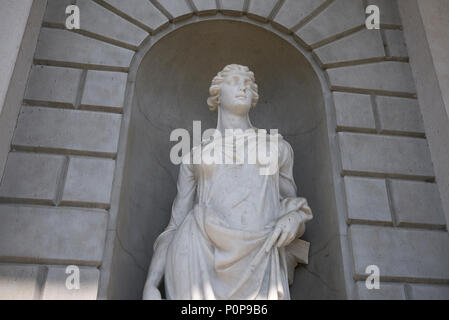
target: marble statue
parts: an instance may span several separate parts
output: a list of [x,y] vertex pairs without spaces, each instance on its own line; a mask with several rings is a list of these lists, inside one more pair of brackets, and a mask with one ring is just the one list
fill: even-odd
[[270,154],[270,161],[274,159],[277,165],[273,174],[261,174],[259,160],[254,163],[238,162],[238,164],[198,163],[189,160],[207,150],[207,146],[228,145],[222,140],[229,137],[228,131],[233,128],[232,141],[234,148],[225,147],[225,157],[235,157],[235,145],[246,146],[250,152],[251,146],[260,147],[261,142],[244,134],[250,130],[260,130],[253,127],[249,119],[249,111],[258,102],[258,90],[253,73],[247,67],[234,64],[225,67],[212,81],[208,103],[210,110],[218,112],[216,134],[192,149],[180,166],[177,187],[177,195],[173,203],[170,222],[163,233],[157,238],[143,294],[143,299],[162,299],[158,287],[163,277],[167,299],[290,299],[289,284],[292,280],[294,269],[298,262],[307,263],[308,243],[299,239],[305,231],[305,223],[312,219],[312,213],[305,198],[298,197],[293,175],[293,151],[289,143],[278,134],[266,134],[268,144],[276,142],[276,155]]

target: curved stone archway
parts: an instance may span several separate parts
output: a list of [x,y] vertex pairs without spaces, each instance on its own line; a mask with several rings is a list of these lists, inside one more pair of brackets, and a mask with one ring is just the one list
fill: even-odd
[[[121,295],[125,286],[136,290],[134,299],[141,294],[146,274],[141,271],[148,268],[154,241],[167,225],[176,188],[177,166],[171,164],[169,157],[170,149],[174,144],[167,141],[171,131],[177,128],[187,128],[192,135],[193,121],[202,121],[202,130],[215,127],[216,115],[207,110],[206,102],[210,82],[217,70],[232,62],[248,65],[256,74],[261,96],[258,106],[251,113],[254,125],[263,128],[276,128],[292,145],[297,159],[294,171],[302,195],[307,197],[315,213],[316,221],[310,225],[305,237],[314,244],[311,252],[329,242],[337,249],[325,257],[315,255],[307,271],[298,269],[295,283],[292,287],[292,298],[344,298],[344,286],[339,267],[326,274],[321,274],[316,265],[323,264],[341,266],[341,252],[338,241],[335,237],[338,232],[329,145],[324,98],[324,79],[319,78],[307,58],[296,48],[272,32],[251,24],[229,19],[210,19],[206,21],[186,24],[169,33],[156,42],[152,42],[139,65],[135,80],[135,86],[129,128],[129,133],[120,206],[117,224],[117,232],[123,246],[132,253],[142,268],[129,263],[120,264],[120,259],[115,258],[115,271],[111,278],[111,293],[114,298],[131,298]],[[318,274],[322,281],[317,280],[313,273]],[[328,285],[323,287],[322,280]],[[141,279],[136,279],[139,272]]]
[[[130,138],[128,130],[138,68],[147,48],[170,32],[193,21],[221,19],[249,22],[278,34],[297,47],[311,62],[323,87],[336,208],[336,233],[331,241],[316,249],[315,253],[324,255],[340,250],[344,290],[343,298],[367,298],[375,296],[364,288],[365,266],[374,263],[378,264],[386,282],[382,295],[398,298],[405,298],[404,283],[413,289],[415,282],[444,284],[449,278],[447,234],[438,230],[445,227],[424,132],[395,1],[368,0],[381,6],[383,31],[364,30],[364,9],[359,0],[309,1],[220,1],[220,7],[213,1],[81,0],[77,2],[83,15],[81,30],[73,33],[63,29],[65,5],[71,1],[49,0],[35,56],[35,65],[32,69],[0,190],[3,225],[0,258],[9,273],[27,272],[40,279],[47,279],[41,298],[51,298],[64,276],[62,266],[73,263],[83,266],[88,290],[77,293],[88,297],[107,298],[116,290],[108,285],[120,262],[142,267],[132,251],[117,236],[121,187],[127,183],[123,171],[127,162],[126,151]],[[328,285],[319,275],[328,273],[329,266],[321,264],[315,277]],[[26,226],[30,231],[18,241],[15,228]],[[411,206],[406,201],[416,192],[425,196]],[[35,236],[45,238],[46,247],[34,242]],[[134,292],[123,290],[122,296],[135,297]],[[44,183],[47,187],[37,194],[33,191]],[[442,249],[431,253],[425,248],[435,246]],[[419,208],[430,208],[425,216]],[[435,261],[441,261],[440,267],[434,268]],[[65,225],[69,226],[63,230],[55,226]],[[418,265],[410,263],[421,257]],[[19,263],[33,263],[23,268]]]

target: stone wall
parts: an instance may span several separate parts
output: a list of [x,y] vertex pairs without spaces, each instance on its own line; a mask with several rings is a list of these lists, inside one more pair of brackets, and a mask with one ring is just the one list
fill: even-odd
[[448,62],[449,42],[446,36],[446,32],[449,27],[448,15],[449,17],[449,7],[447,1],[441,0],[424,1],[420,0],[405,1],[401,0],[399,4],[403,21],[405,34],[410,55],[410,61],[413,71],[418,93],[418,99],[422,108],[424,123],[437,178],[437,183],[439,187],[446,216],[446,221],[449,221],[449,171],[447,167],[449,160],[449,112],[449,67]]
[[[249,66],[255,73],[260,95],[259,104],[250,111],[250,118],[253,125],[259,128],[277,128],[282,135],[292,146],[296,159],[293,173],[300,196],[306,197],[316,217],[308,224],[304,239],[313,243],[311,264],[296,270],[295,280],[290,290],[292,299],[313,298],[345,298],[345,286],[343,280],[341,250],[338,238],[339,231],[332,177],[332,173],[324,96],[331,94],[323,77],[317,77],[319,70],[313,67],[310,55],[306,58],[298,46],[286,41],[275,32],[238,20],[204,20],[190,24],[187,19],[181,28],[164,36],[165,30],[160,33],[160,40],[149,43],[141,50],[142,61],[135,60],[133,65],[138,65],[129,125],[121,130],[128,131],[126,158],[117,224],[117,238],[122,246],[115,246],[112,275],[108,293],[114,298],[139,298],[142,293],[155,239],[168,225],[175,194],[179,167],[170,161],[170,150],[176,143],[167,141],[172,131],[177,128],[186,128],[192,137],[193,121],[200,120],[202,130],[216,127],[217,113],[209,111],[206,102],[211,80],[222,67],[231,62]],[[321,265],[332,265],[333,269],[323,269]]]
[[[376,298],[409,299],[449,297],[449,240],[419,106],[396,2],[388,0],[300,0],[228,1],[202,0],[181,1],[115,0],[77,0],[82,15],[81,30],[73,32],[64,29],[65,8],[72,0],[49,0],[34,58],[34,62],[0,188],[0,289],[0,298],[96,298],[100,286],[98,298],[107,298],[114,248],[121,245],[116,237],[116,222],[128,132],[119,129],[129,121],[130,95],[134,79],[133,58],[144,45],[163,32],[174,30],[185,23],[207,19],[233,19],[259,25],[297,43],[313,57],[332,94],[325,98],[329,106],[327,123],[334,166],[333,173],[339,233],[337,240],[341,246],[347,298]],[[364,30],[364,4],[379,4],[382,14],[382,30]],[[81,265],[81,290],[66,291],[64,265]],[[381,290],[365,290],[366,265],[378,264],[381,274]]]
[[22,103],[25,88],[30,70],[38,36],[40,31],[42,20],[46,6],[46,0],[32,1],[34,0],[26,0],[22,1],[10,1],[6,3],[2,3],[2,9],[0,13],[0,41],[2,44],[0,48],[0,55],[1,59],[0,64],[0,177],[3,175],[8,153],[10,149],[11,141],[14,129],[16,125],[17,119]]

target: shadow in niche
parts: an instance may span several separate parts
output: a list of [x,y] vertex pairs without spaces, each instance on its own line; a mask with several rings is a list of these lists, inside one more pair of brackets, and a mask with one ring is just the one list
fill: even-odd
[[172,202],[176,194],[176,181],[179,168],[171,163],[169,158],[170,150],[175,143],[169,141],[170,132],[176,128],[185,128],[192,132],[193,120],[202,120],[202,130],[215,127],[217,114],[209,111],[206,102],[211,79],[226,65],[232,63],[247,65],[254,72],[259,86],[260,101],[250,115],[252,123],[259,128],[276,128],[293,147],[295,154],[294,176],[298,187],[298,194],[307,198],[314,213],[314,220],[309,222],[304,239],[311,241],[310,265],[297,268],[294,283],[291,287],[292,299],[336,299],[345,297],[342,272],[342,259],[338,236],[338,230],[323,95],[319,79],[305,57],[293,46],[275,34],[256,26],[247,23],[231,21],[207,21],[187,25],[169,34],[154,45],[144,58],[137,74],[129,131],[126,159],[117,226],[118,236],[114,250],[113,263],[109,292],[110,298],[140,299],[152,253],[152,247],[156,238],[164,229],[169,221]]

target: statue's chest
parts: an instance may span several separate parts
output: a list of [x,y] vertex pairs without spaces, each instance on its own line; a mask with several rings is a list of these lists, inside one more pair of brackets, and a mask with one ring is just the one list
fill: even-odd
[[273,176],[268,176],[260,175],[259,168],[257,165],[244,165],[223,165],[213,168],[207,168],[213,172],[208,172],[209,177],[205,182],[208,195],[209,203],[217,210],[230,226],[243,229],[264,226],[273,218],[269,217],[274,211],[270,203],[277,198],[275,185]]

